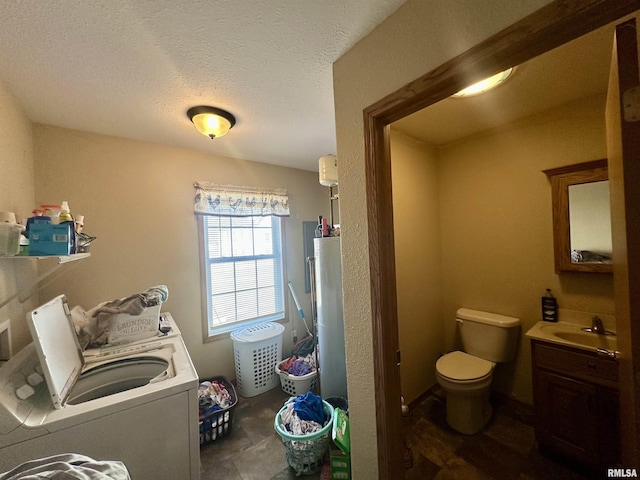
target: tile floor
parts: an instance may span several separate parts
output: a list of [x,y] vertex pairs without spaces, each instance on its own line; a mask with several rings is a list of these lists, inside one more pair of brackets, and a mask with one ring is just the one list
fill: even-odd
[[[517,420],[503,408],[497,407],[492,419],[486,428],[480,433],[468,436],[457,433],[446,424],[444,399],[437,395],[431,395],[413,407],[410,416],[405,418],[405,436],[413,454],[413,467],[407,470],[405,476],[406,480],[579,480],[595,478],[587,472],[579,472],[540,454],[536,446],[533,427]],[[201,480],[284,480],[297,478],[320,480],[320,474],[297,477],[292,469],[288,467],[285,457],[285,448],[273,425],[276,413],[289,397],[279,387],[252,398],[241,397],[233,411],[233,423],[229,434],[201,447]]]
[[456,432],[445,423],[445,400],[442,396],[431,395],[414,406],[409,417],[405,419],[405,436],[413,454],[413,467],[406,472],[405,480],[579,480],[603,477],[591,472],[577,471],[561,460],[555,461],[539,453],[535,439],[534,430],[532,426],[517,419],[513,413],[498,405],[494,409],[494,414],[488,425],[480,433],[473,435],[464,435]]
[[312,480],[320,480],[320,474],[296,477],[295,473],[287,464],[285,456],[285,446],[274,428],[275,415],[290,396],[278,388],[276,388],[257,396],[248,398],[239,397],[232,414],[232,424],[230,433],[211,443],[203,445],[200,450],[201,462],[201,480],[285,480],[297,478]]

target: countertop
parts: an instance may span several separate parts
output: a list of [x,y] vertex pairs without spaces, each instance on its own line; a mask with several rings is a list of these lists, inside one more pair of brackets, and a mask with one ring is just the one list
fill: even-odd
[[606,353],[611,356],[615,353],[617,346],[617,340],[615,334],[611,335],[598,334],[586,332],[583,329],[584,325],[572,323],[539,321],[525,333],[525,337],[532,339],[567,346],[598,353]]

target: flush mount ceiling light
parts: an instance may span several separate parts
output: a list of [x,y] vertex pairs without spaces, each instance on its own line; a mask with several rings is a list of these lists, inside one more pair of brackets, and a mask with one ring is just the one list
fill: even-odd
[[506,81],[514,72],[514,68],[510,68],[505,70],[463,89],[452,95],[452,97],[459,98],[477,95],[484,93],[498,86]]
[[223,136],[235,125],[236,121],[235,117],[230,113],[224,110],[218,108],[207,106],[197,106],[191,108],[187,111],[187,115],[193,123],[198,131],[204,135],[212,139]]

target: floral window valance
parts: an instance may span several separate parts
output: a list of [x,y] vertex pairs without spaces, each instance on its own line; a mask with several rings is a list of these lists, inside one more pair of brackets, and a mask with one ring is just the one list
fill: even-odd
[[193,184],[195,189],[194,210],[196,214],[223,216],[289,216],[289,203],[286,189],[272,189],[260,187],[250,187],[227,185],[219,185],[206,182],[197,182]]

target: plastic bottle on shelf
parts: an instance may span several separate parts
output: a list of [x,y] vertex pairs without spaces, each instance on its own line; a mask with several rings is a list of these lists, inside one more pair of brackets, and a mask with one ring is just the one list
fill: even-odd
[[71,215],[68,203],[67,201],[63,201],[61,207],[59,217],[59,223],[67,222],[71,222],[73,221],[73,217]]
[[59,205],[48,204],[44,204],[39,207],[44,210],[44,215],[49,216],[51,225],[57,225],[60,221],[59,214],[60,216],[61,206]]
[[63,201],[61,207],[59,217],[59,225],[67,225],[69,230],[70,246],[70,254],[75,254],[77,249],[76,234],[76,228],[74,220],[70,212],[70,209],[67,201]]
[[82,215],[77,215],[74,220],[75,224],[75,229],[77,233],[81,233],[83,229],[84,225],[84,216]]

